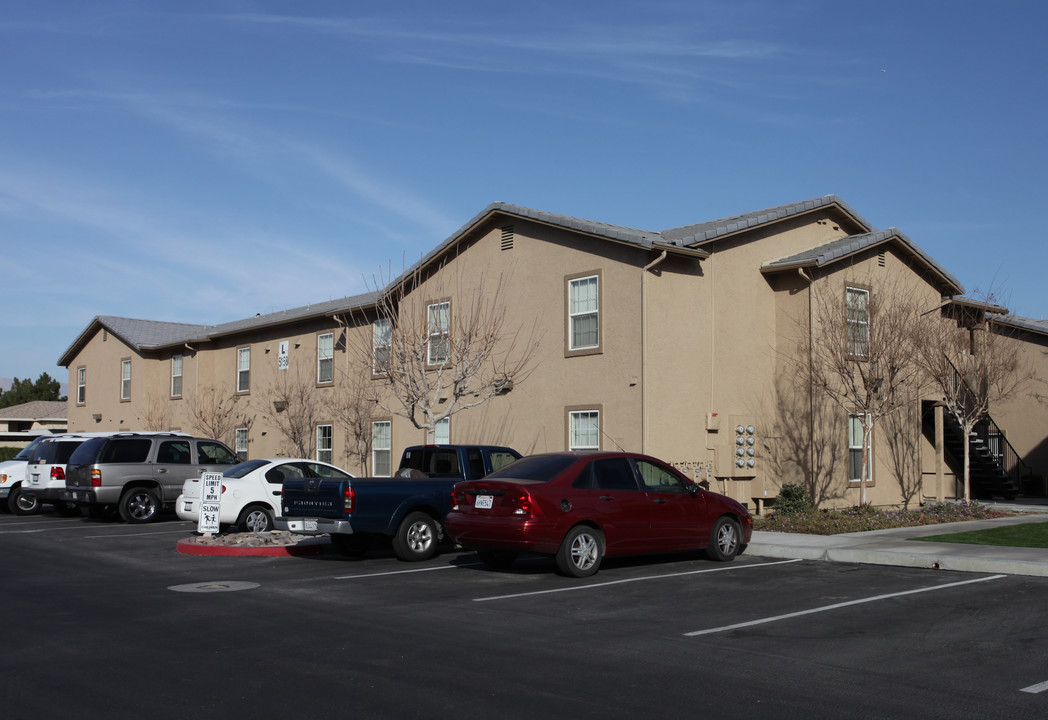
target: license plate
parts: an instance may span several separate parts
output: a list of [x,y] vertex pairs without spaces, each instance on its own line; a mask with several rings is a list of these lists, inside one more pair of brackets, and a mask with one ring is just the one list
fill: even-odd
[[304,519],[304,530],[308,532],[313,531],[313,532],[317,531],[318,527],[318,521],[315,519]]
[[482,509],[491,509],[493,505],[493,496],[487,495],[478,495],[475,499],[475,508]]

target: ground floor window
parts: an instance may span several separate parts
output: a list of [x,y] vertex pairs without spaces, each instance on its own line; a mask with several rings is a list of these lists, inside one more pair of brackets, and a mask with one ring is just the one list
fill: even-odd
[[[853,482],[860,482],[862,478],[863,431],[864,417],[869,418],[863,414],[849,414],[849,479]],[[867,481],[872,483],[872,455],[872,436],[867,459]]]
[[333,434],[332,425],[318,425],[316,429],[316,458],[318,461],[332,463],[333,455],[332,449],[333,445]]
[[445,445],[450,444],[450,418],[444,418],[436,423],[434,433],[434,443],[438,445]]
[[243,461],[248,459],[248,428],[237,428],[235,431],[235,451],[239,458]]
[[600,410],[585,410],[569,411],[568,450],[600,450]]
[[372,422],[372,471],[374,476],[387,477],[392,474],[391,459],[391,421],[386,421]]

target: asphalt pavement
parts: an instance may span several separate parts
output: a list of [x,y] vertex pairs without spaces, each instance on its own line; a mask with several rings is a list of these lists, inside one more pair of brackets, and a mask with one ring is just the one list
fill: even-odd
[[1048,549],[992,546],[928,541],[915,543],[914,538],[987,529],[1010,525],[1048,522],[1048,504],[1031,503],[993,504],[995,508],[1021,513],[1001,518],[833,535],[829,536],[759,531],[755,531],[746,553],[755,556],[939,569],[959,571],[1048,577]]

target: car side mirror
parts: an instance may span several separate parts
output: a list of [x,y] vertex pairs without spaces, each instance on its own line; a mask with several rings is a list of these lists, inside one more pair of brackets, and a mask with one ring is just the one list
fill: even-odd
[[699,485],[694,483],[689,483],[687,487],[688,493],[693,497],[698,495],[701,489]]

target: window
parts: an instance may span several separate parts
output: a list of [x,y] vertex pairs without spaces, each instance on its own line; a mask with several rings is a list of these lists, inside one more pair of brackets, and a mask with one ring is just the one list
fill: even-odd
[[249,432],[248,428],[237,428],[235,431],[235,437],[234,441],[235,445],[235,451],[241,460],[248,460],[248,454]]
[[390,476],[392,472],[391,463],[391,421],[386,421],[372,422],[372,470],[374,475],[380,477]]
[[333,333],[326,333],[318,336],[318,343],[317,354],[318,358],[317,379],[317,383],[331,383],[333,380],[333,350],[334,342]]
[[[853,482],[860,482],[862,478],[863,432],[863,414],[849,414],[849,480]],[[867,481],[872,482],[872,459],[872,436],[867,459]]]
[[434,444],[439,445],[445,445],[450,444],[450,418],[444,418],[436,423],[434,431]]
[[849,353],[855,357],[866,358],[870,353],[870,319],[869,310],[870,290],[852,287],[846,287],[846,314],[849,348]]
[[78,405],[84,405],[86,402],[86,367],[79,367],[77,370],[77,390],[76,401]]
[[333,455],[332,449],[333,445],[333,436],[332,425],[318,425],[316,429],[316,458],[318,461],[332,463]]
[[569,411],[568,450],[600,450],[600,412],[596,410],[582,410],[580,411]]
[[177,441],[166,441],[161,443],[157,451],[156,462],[159,464],[190,464],[192,457],[189,441],[183,440]]
[[197,463],[204,465],[227,464],[232,465],[239,464],[239,458],[234,454],[224,445],[217,441],[197,441]]
[[668,468],[639,458],[636,462],[636,468],[640,477],[644,490],[659,493],[687,493],[687,487],[685,482]]
[[382,374],[387,372],[391,353],[392,331],[391,321],[386,318],[377,319],[373,326],[373,373]]
[[591,275],[568,280],[568,352],[583,350],[598,350],[600,345],[599,296],[599,275]]
[[181,397],[182,393],[182,373],[183,357],[179,355],[171,357],[171,397]]
[[427,306],[428,328],[429,339],[428,346],[428,365],[439,365],[447,362],[449,351],[450,309],[450,301],[444,301]]
[[237,368],[236,391],[239,393],[245,393],[249,391],[250,387],[250,348],[246,347],[237,349]]
[[131,397],[131,359],[123,359],[121,362],[121,378],[120,397],[121,401],[129,401]]

